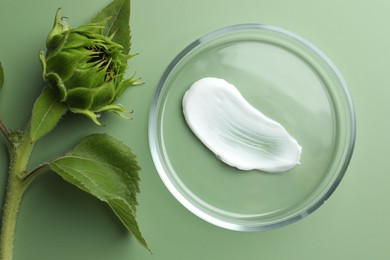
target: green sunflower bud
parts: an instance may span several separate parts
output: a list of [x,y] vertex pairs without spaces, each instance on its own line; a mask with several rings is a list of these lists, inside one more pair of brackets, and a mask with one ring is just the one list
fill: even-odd
[[46,44],[47,52],[41,51],[39,55],[43,70],[43,77],[50,82],[51,86],[56,89],[61,101],[66,103],[70,111],[76,113],[83,114],[90,118],[95,123],[100,125],[98,119],[101,112],[113,112],[121,116],[129,113],[123,106],[115,104],[117,99],[127,87],[140,84],[140,80],[132,78],[124,79],[128,59],[134,56],[123,53],[123,46],[113,41],[111,37],[103,35],[104,23],[90,23],[74,29],[69,27],[64,19],[59,16],[59,9],[56,14],[54,25],[47,38]]

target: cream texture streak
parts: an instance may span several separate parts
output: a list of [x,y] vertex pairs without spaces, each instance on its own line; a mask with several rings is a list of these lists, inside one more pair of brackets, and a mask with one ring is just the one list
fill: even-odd
[[192,131],[208,149],[209,149],[223,162],[233,167],[243,170],[252,170],[254,169],[269,172],[277,172],[286,171],[292,168],[299,163],[302,149],[298,143],[285,129],[282,125],[266,116],[248,103],[235,86],[222,79],[209,77],[205,77],[195,82],[185,94],[182,101],[184,117],[188,125]]

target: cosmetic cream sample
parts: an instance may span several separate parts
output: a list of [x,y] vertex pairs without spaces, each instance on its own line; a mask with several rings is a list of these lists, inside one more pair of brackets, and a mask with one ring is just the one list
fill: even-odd
[[282,125],[266,116],[248,103],[235,86],[222,79],[216,78],[208,77],[199,80],[193,84],[185,94],[182,101],[184,117],[188,125],[193,132],[207,148],[211,150],[221,161],[233,167],[243,170],[251,170],[255,169],[268,172],[279,172],[288,170],[299,164],[302,148],[298,143],[285,129]]

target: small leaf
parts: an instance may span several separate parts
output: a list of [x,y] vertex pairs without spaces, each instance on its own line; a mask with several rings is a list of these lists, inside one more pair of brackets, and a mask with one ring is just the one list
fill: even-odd
[[2,90],[4,83],[4,75],[3,68],[1,62],[0,63],[0,91]]
[[62,116],[67,110],[67,106],[63,103],[61,103],[58,96],[56,95],[55,90],[48,86],[43,89],[41,94],[38,98],[35,103],[32,111],[31,126],[30,132],[33,143],[34,142],[43,136],[51,131],[56,125]]
[[137,200],[136,196],[139,191],[139,177],[138,172],[140,168],[132,151],[124,144],[111,136],[104,134],[94,134],[87,137],[77,145],[74,149],[64,156],[57,159],[50,163],[49,167],[66,181],[72,184],[102,201],[107,203],[128,230],[132,232],[139,242],[146,248],[150,250],[139,229],[136,219],[136,210]]
[[114,35],[113,41],[120,44],[124,47],[124,53],[129,53],[130,49],[130,28],[129,24],[130,18],[130,0],[114,0],[99,12],[92,18],[91,22],[97,23],[102,22],[108,19],[106,23],[105,28],[103,32],[104,35],[109,36]]

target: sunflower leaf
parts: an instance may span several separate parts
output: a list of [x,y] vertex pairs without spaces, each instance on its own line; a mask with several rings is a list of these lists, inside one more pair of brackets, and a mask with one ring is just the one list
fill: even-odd
[[67,107],[64,103],[60,102],[59,98],[54,89],[47,85],[43,90],[41,94],[37,99],[33,107],[31,120],[30,131],[31,138],[33,142],[34,142],[48,133],[55,127],[63,115],[67,111]]
[[105,36],[109,36],[113,35],[113,41],[120,44],[124,47],[124,52],[129,54],[130,48],[130,28],[129,24],[130,16],[130,0],[114,0],[105,7],[92,18],[91,22],[96,23],[102,22],[106,21],[105,26],[103,33]]
[[49,163],[49,167],[66,181],[102,201],[107,203],[124,225],[137,239],[146,249],[150,250],[146,242],[141,233],[136,220],[136,210],[137,200],[136,196],[139,191],[139,177],[138,172],[140,168],[132,151],[122,142],[106,134],[93,134],[82,140],[75,148],[65,155]]

